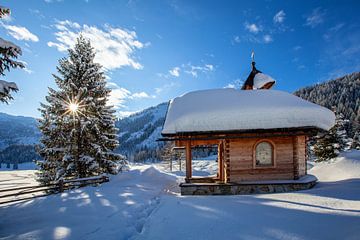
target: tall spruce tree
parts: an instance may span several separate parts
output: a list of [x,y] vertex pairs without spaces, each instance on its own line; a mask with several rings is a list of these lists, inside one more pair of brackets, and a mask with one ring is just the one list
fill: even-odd
[[53,75],[59,90],[49,88],[49,94],[46,98],[47,103],[42,103],[40,110],[42,117],[39,121],[39,128],[42,133],[41,144],[37,147],[39,155],[45,160],[39,162],[40,170],[38,178],[41,183],[48,183],[62,179],[87,177],[107,173],[115,174],[126,167],[125,157],[112,152],[119,144],[117,138],[117,132],[113,107],[106,104],[111,90],[107,88],[104,74],[101,70],[101,65],[94,63],[95,53],[89,41],[80,36],[77,40],[74,49],[68,49],[68,58],[59,59],[58,75]]

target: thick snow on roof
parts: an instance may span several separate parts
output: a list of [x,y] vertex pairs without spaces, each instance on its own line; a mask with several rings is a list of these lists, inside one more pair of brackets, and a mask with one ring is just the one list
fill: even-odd
[[304,100],[289,93],[275,90],[251,90],[219,89],[214,89],[210,90],[204,90],[187,93],[172,100],[169,106],[162,134],[171,134],[191,132],[226,131],[237,130],[266,129],[306,127],[314,127],[326,130],[330,129],[334,125],[335,119],[334,113],[328,109]]
[[264,85],[268,83],[275,82],[275,80],[271,77],[268,75],[261,73],[257,73],[254,78],[254,82],[253,87],[255,89],[259,89],[264,86]]

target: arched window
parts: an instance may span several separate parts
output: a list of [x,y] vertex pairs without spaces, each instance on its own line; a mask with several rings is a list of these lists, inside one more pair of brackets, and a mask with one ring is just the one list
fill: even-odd
[[260,166],[258,167],[265,166],[273,166],[274,164],[274,151],[273,147],[271,143],[267,141],[262,141],[258,143],[257,142],[255,149],[255,166]]

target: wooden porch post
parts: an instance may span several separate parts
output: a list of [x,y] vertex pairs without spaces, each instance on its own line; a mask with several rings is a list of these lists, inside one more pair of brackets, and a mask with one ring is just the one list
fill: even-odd
[[189,183],[192,176],[192,162],[191,145],[191,140],[190,140],[186,142],[186,177],[185,181],[188,183]]
[[221,141],[218,145],[218,166],[219,180],[223,182],[224,180],[224,169],[223,152],[223,142]]

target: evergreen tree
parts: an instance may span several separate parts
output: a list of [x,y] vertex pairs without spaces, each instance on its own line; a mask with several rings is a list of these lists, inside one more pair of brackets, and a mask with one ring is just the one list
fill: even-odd
[[326,133],[322,133],[315,137],[315,142],[313,149],[314,153],[317,158],[316,162],[317,161],[325,161],[337,157],[339,153],[347,148],[349,142],[349,138],[347,137],[346,126],[346,121],[341,113],[337,113],[336,116],[336,121],[334,126]]
[[110,91],[106,86],[105,78],[100,65],[94,62],[95,53],[89,41],[80,36],[77,40],[75,47],[68,50],[69,57],[60,59],[57,69],[59,75],[53,75],[59,90],[49,89],[49,94],[46,98],[47,104],[42,103],[40,110],[42,117],[39,121],[39,128],[43,135],[38,146],[38,153],[44,160],[39,163],[40,171],[38,175],[39,181],[46,183],[65,178],[80,178],[107,173],[115,174],[126,167],[125,157],[112,151],[119,145],[117,138],[117,130],[115,126],[114,111],[111,106],[106,105]]
[[346,129],[349,137],[353,137],[353,136],[358,129],[360,129],[360,72],[354,72],[354,73],[345,75],[345,76],[336,79],[300,89],[294,92],[295,95],[312,102],[328,108],[330,109],[335,107],[337,113],[342,113],[345,118],[349,120],[349,123]]
[[[16,45],[1,38],[0,39],[0,76],[5,76],[5,71],[10,71],[11,68],[22,68],[24,67],[23,63],[13,60],[16,59],[20,54],[21,56],[21,49],[17,46]],[[13,99],[11,92],[14,91],[14,92],[18,91],[18,89],[17,85],[13,82],[9,82],[4,80],[0,80],[0,102],[8,103],[9,101]]]
[[355,134],[353,138],[353,139],[352,143],[351,148],[354,149],[360,150],[360,131],[358,130]]
[[[25,67],[23,63],[15,60],[22,54],[21,48],[11,42],[5,40],[0,37],[0,76],[5,76],[5,71],[10,71],[11,68],[23,68]],[[8,103],[13,98],[11,94],[12,91],[18,91],[18,87],[14,82],[10,82],[2,80],[0,80],[0,102]],[[10,9],[6,8],[0,6],[0,19],[10,14]]]

